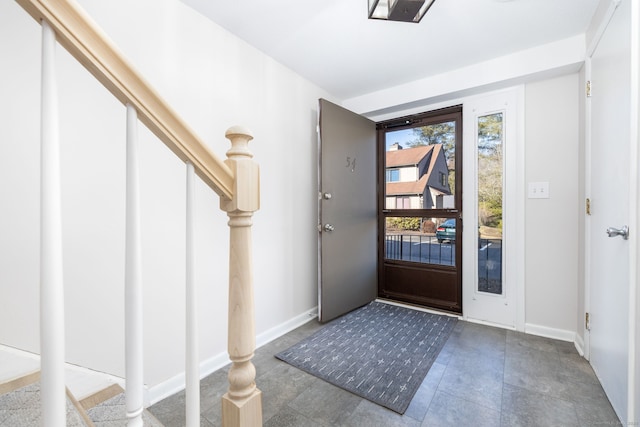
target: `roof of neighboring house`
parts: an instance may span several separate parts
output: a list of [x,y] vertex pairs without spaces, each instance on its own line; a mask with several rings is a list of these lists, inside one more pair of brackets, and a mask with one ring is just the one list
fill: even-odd
[[435,147],[440,147],[439,143],[433,145],[429,145],[391,151],[386,151],[386,168],[403,166],[416,165]]
[[424,174],[418,181],[404,182],[390,182],[386,183],[386,196],[409,195],[422,195],[424,191],[428,178],[428,174]]
[[418,165],[424,158],[428,162],[424,170],[422,175],[418,181],[402,182],[386,182],[385,194],[388,196],[415,195],[420,195],[424,194],[425,189],[439,157],[445,155],[441,144],[432,144],[432,145],[413,147],[413,148],[390,151],[386,151],[386,168],[403,167],[408,167]]
[[438,157],[443,149],[441,144],[430,145],[430,147],[433,147],[432,155],[431,156],[429,165],[425,174],[425,175],[429,176],[432,173],[437,161]]

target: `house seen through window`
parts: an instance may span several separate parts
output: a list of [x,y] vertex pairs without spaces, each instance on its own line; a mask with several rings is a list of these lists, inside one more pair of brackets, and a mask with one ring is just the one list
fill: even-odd
[[455,222],[439,231],[447,219],[436,214],[428,215],[431,210],[454,208],[455,138],[455,123],[449,121],[387,132],[385,147],[385,189],[384,210],[413,210],[417,214],[413,216],[395,216],[390,212],[386,219],[386,258],[433,264],[455,265]]

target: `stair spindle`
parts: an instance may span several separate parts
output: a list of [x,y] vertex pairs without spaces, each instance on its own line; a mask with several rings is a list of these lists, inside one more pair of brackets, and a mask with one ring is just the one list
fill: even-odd
[[194,190],[195,174],[193,164],[187,161],[186,166],[186,284],[186,385],[185,393],[186,401],[186,427],[200,427],[200,384],[197,316],[197,296],[195,280],[194,215]]
[[41,210],[40,325],[41,363],[42,421],[44,426],[62,427],[66,425],[66,399],[64,377],[65,346],[64,300],[62,244],[61,196],[60,153],[58,118],[58,105],[55,66],[55,56],[56,36],[54,31],[44,19],[42,25],[41,125]]
[[143,377],[143,304],[141,260],[140,213],[139,180],[138,147],[137,126],[138,122],[136,109],[132,105],[127,104],[126,140],[127,144],[126,177],[126,227],[125,295],[125,340],[126,406],[127,426],[132,427],[143,427],[142,419],[144,386]]

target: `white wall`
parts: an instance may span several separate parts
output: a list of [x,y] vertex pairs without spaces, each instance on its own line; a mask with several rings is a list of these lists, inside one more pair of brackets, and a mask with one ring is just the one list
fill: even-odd
[[576,319],[578,293],[579,215],[578,207],[579,193],[579,77],[577,73],[526,85],[525,104],[525,134],[526,182],[549,182],[549,199],[527,199],[525,239],[526,263],[526,324],[574,332],[577,328]]
[[409,111],[418,112],[426,105],[444,102],[517,85],[536,79],[545,78],[579,71],[585,58],[585,35],[577,35],[570,38],[549,43],[437,75],[428,77],[353,98],[344,101],[344,106],[354,111],[382,120],[398,117],[398,110],[405,114]]
[[[317,98],[331,96],[175,0],[108,1],[80,0],[81,5],[115,41],[134,64],[221,158],[229,147],[223,132],[235,123],[249,127],[256,137],[251,147],[261,167],[262,206],[254,217],[254,267],[257,334],[263,333],[316,306],[316,120]],[[120,376],[124,374],[123,334],[125,109],[62,49],[58,49],[58,80],[60,84],[65,297],[67,330],[67,361]],[[0,18],[0,168],[0,343],[38,353],[39,219],[39,25],[14,2],[0,2]],[[184,165],[140,125],[145,346],[145,382],[153,387],[183,371],[184,345]],[[197,284],[200,295],[201,357],[202,361],[226,353],[228,234],[225,214],[218,209],[218,197],[199,181],[196,194]]]
[[413,182],[418,180],[418,168],[414,166],[410,166],[412,167],[404,167],[398,168],[400,177],[398,182]]

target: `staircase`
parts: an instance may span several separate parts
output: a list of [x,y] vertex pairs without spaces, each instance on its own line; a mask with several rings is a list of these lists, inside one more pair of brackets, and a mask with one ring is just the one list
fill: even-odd
[[[128,425],[132,427],[162,425],[144,410],[144,351],[140,179],[138,125],[143,125],[185,165],[186,189],[185,212],[185,250],[186,338],[185,352],[186,426],[197,427],[200,421],[200,367],[197,316],[198,298],[195,283],[195,185],[198,178],[220,198],[220,208],[229,217],[228,352],[231,363],[228,379],[228,391],[221,399],[223,427],[258,427],[262,425],[262,395],[255,383],[255,369],[251,361],[255,351],[255,336],[251,242],[252,215],[260,206],[258,165],[253,161],[248,142],[254,138],[249,130],[239,126],[230,127],[224,136],[232,143],[225,160],[218,158],[130,63],[75,0],[15,0],[41,26],[40,173],[40,229],[39,344],[36,366],[22,372],[11,371],[9,376],[0,376],[0,426],[38,425],[60,427],[65,425],[92,426]],[[65,285],[63,271],[62,192],[58,100],[55,52],[58,45],[65,49],[101,83],[125,108],[126,125],[124,261],[125,275],[122,285],[124,292],[124,342],[125,378],[119,386],[111,384],[88,393],[75,391],[69,384],[66,372]],[[87,371],[93,366],[93,360],[83,362]],[[0,374],[7,365],[0,356]]]
[[[65,371],[66,395],[66,426],[91,427],[109,427],[122,426],[126,424],[125,394],[121,384],[125,382],[119,378],[67,364]],[[0,345],[0,426],[15,427],[36,427],[44,424],[42,418],[40,372],[39,367],[40,363],[39,356]],[[161,423],[145,410],[142,414],[143,426],[162,427]]]
[[[123,390],[119,385],[115,384],[78,401],[67,387],[66,394],[66,425],[70,427],[112,427],[121,426],[126,423],[125,395]],[[1,384],[0,386],[0,426],[25,427],[36,427],[42,425],[42,414],[40,390],[40,372],[38,371]],[[155,427],[162,427],[161,423],[156,419],[148,411],[144,410],[142,416],[144,426]]]

